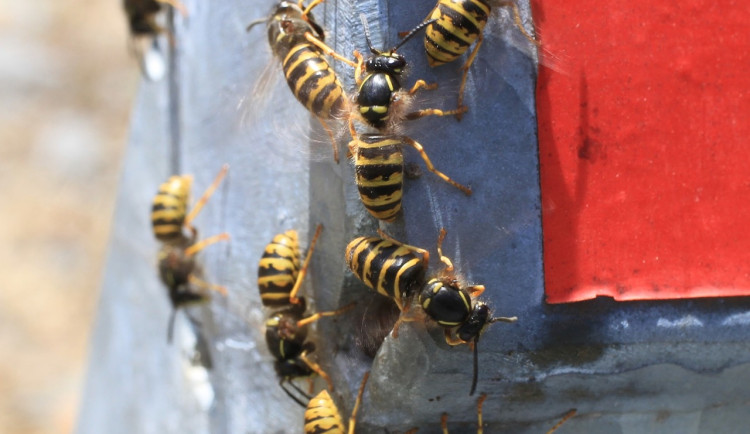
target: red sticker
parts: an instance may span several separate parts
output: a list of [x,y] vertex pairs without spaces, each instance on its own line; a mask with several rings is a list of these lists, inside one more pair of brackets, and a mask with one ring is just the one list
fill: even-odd
[[666,299],[750,295],[750,68],[750,6],[741,1],[691,0],[677,2],[584,0],[573,2],[534,0],[533,12],[546,58],[540,68],[537,92],[546,292],[548,303],[563,303],[607,296],[620,300]]

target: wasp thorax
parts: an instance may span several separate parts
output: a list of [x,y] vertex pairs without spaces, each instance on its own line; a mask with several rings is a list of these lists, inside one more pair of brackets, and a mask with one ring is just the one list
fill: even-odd
[[183,246],[165,244],[161,249],[158,256],[159,260],[158,266],[161,279],[169,288],[176,288],[188,284],[190,276],[193,272],[195,267],[195,263],[193,259],[185,254],[185,250]]
[[458,325],[464,323],[472,312],[471,307],[471,297],[463,290],[462,290],[452,282],[439,279],[432,279],[425,286],[419,296],[419,301],[421,306],[430,317],[441,325],[449,327]]
[[266,331],[266,340],[268,347],[272,354],[276,359],[289,359],[294,358],[302,352],[304,343],[307,337],[307,328],[303,327],[297,327],[298,316],[289,312],[281,312],[275,314],[268,318],[265,325]]

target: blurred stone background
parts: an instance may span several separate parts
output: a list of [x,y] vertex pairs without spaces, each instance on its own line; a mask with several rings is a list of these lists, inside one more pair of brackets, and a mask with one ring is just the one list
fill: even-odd
[[0,353],[0,433],[69,432],[73,429],[84,376],[87,347],[113,212],[116,186],[127,135],[129,112],[140,78],[136,62],[129,56],[126,27],[119,0],[42,0],[26,1],[0,0],[0,244]]

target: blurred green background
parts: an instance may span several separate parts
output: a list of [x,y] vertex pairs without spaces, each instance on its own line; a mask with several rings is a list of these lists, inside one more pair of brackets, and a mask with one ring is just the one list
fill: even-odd
[[0,347],[0,433],[70,432],[74,426],[86,364],[87,345],[94,314],[110,228],[119,171],[127,137],[129,111],[140,79],[137,64],[129,54],[127,31],[120,0],[0,0],[0,227]]

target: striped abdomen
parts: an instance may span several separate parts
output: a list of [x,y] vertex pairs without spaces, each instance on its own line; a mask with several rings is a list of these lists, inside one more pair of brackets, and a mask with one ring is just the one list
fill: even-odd
[[182,227],[186,216],[187,206],[192,180],[191,176],[183,175],[185,176],[173,176],[166,182],[161,185],[158,192],[153,200],[151,218],[154,235],[160,241],[167,242],[179,240],[183,238]]
[[328,392],[323,390],[309,402],[305,412],[305,423],[304,430],[305,434],[346,434],[345,426],[338,410]]
[[346,248],[345,259],[348,266],[355,275],[368,286],[381,294],[394,299],[398,306],[403,309],[405,298],[410,297],[412,292],[423,282],[425,270],[422,256],[408,247],[375,237],[360,237],[351,241]]
[[322,119],[334,118],[342,115],[345,109],[345,93],[335,73],[321,53],[311,44],[306,42],[295,45],[284,58],[282,65],[288,84],[296,98],[311,112]]
[[386,221],[393,221],[401,208],[404,163],[401,148],[401,142],[398,136],[389,136],[369,134],[361,134],[356,144],[357,150],[355,158],[355,165],[356,181],[361,199],[366,209],[376,218]]
[[425,32],[425,48],[427,52],[429,65],[435,67],[452,61],[466,52],[470,45],[476,41],[486,25],[491,9],[487,0],[440,0],[438,4],[429,15],[428,19],[437,19],[437,21],[427,26]]
[[281,234],[276,235],[270,243],[266,246],[258,267],[258,285],[263,306],[274,307],[285,306],[289,304],[289,295],[297,279],[300,266],[300,257],[297,231],[291,230]]

